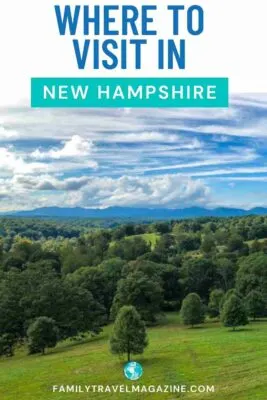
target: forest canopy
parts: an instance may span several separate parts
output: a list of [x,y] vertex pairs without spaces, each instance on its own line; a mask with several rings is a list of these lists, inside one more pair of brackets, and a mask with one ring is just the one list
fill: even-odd
[[[51,336],[48,346],[67,338],[75,338],[86,334],[97,335],[105,324],[115,320],[123,306],[134,306],[146,325],[158,324],[166,311],[179,311],[183,305],[183,314],[186,322],[203,321],[203,314],[216,319],[223,310],[225,325],[235,327],[240,323],[247,323],[245,312],[253,319],[267,315],[267,216],[249,216],[229,218],[205,218],[186,220],[160,221],[147,223],[135,222],[84,220],[61,220],[10,218],[1,218],[0,226],[0,343],[6,354],[12,355],[14,344],[35,339],[35,334],[49,328]],[[233,319],[230,314],[235,305],[242,304],[243,318]],[[201,310],[201,315],[191,316],[192,311]],[[37,342],[36,348],[44,350],[44,345]]]

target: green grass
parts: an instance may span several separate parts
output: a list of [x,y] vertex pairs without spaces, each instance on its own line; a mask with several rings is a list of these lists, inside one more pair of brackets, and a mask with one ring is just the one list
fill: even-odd
[[[256,240],[250,240],[245,242],[248,246],[252,246],[250,245]],[[263,239],[257,239],[257,241],[261,243],[265,241],[266,240],[267,240],[266,238],[261,238]]]
[[129,239],[135,237],[139,237],[143,239],[147,244],[151,246],[151,250],[153,250],[155,247],[157,242],[160,238],[160,234],[154,233],[147,233],[143,234],[132,236],[127,237],[127,239]]
[[150,345],[142,356],[135,358],[143,364],[144,374],[137,384],[143,385],[156,384],[188,385],[195,384],[214,385],[216,390],[214,394],[193,394],[187,393],[182,395],[165,393],[159,394],[121,394],[51,393],[52,385],[127,384],[132,384],[123,377],[122,368],[124,361],[109,353],[108,338],[111,327],[106,327],[100,337],[77,344],[62,343],[56,348],[44,356],[27,356],[24,349],[20,350],[13,359],[0,359],[0,400],[68,400],[77,399],[81,400],[94,399],[173,399],[180,398],[184,399],[249,400],[267,400],[267,321],[251,323],[246,329],[234,332],[222,327],[217,323],[207,323],[201,328],[192,329],[181,326],[177,315],[169,314],[165,325],[148,329]]
[[[145,234],[126,236],[125,239],[128,240],[132,240],[137,237],[139,237],[143,239],[148,245],[150,245],[152,251],[154,249],[157,242],[160,238],[160,234],[154,233],[145,233]],[[110,247],[114,245],[115,241],[111,241],[110,243]]]

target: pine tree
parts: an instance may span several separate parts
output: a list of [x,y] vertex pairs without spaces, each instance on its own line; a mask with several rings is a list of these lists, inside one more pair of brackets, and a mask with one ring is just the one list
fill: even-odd
[[234,331],[238,326],[243,326],[248,324],[248,320],[246,310],[243,304],[241,299],[237,295],[233,294],[226,300],[223,307],[222,312],[221,318],[223,323],[225,327],[232,327]]
[[203,305],[200,298],[198,294],[194,293],[191,293],[187,295],[187,296],[183,301],[181,309],[181,318],[184,324],[187,325],[191,325],[192,327],[197,324],[203,323],[205,318]]
[[115,321],[112,335],[110,340],[110,344],[111,352],[115,354],[126,354],[129,362],[131,358],[131,354],[140,354],[144,352],[144,350],[148,344],[145,325],[135,307],[131,306],[123,306],[119,311]]

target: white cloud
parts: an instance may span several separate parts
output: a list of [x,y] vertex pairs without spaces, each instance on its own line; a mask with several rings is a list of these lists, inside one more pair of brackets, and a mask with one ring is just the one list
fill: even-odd
[[[67,156],[66,161],[58,159],[53,162],[46,162],[42,156],[39,161],[31,161],[26,153],[18,153],[14,147],[8,146],[6,147],[0,147],[0,177],[12,176],[17,174],[22,175],[32,175],[50,173],[56,174],[61,173],[65,171],[73,171],[85,168],[93,168],[93,169],[97,167],[97,162],[93,160],[89,160],[80,156],[70,157],[70,161]],[[72,155],[73,154],[79,151],[78,146],[72,150],[67,147],[68,150],[64,149],[64,154],[68,154],[72,151]]]
[[0,151],[0,167],[1,173],[11,173],[16,174],[14,173],[29,174],[38,173],[42,171],[43,173],[47,168],[46,164],[36,162],[30,163],[25,162],[23,158],[14,152],[7,148],[1,146]]
[[189,168],[206,167],[220,165],[242,163],[254,161],[259,157],[257,153],[252,149],[243,149],[242,154],[236,149],[232,148],[233,152],[231,153],[221,154],[219,158],[217,154],[213,154],[202,152],[201,157],[198,161],[177,164],[173,164],[155,167],[148,168],[144,168],[143,172],[144,171],[153,171],[176,170]]
[[245,177],[232,177],[218,178],[218,180],[224,181],[228,180],[235,181],[248,181],[263,182],[267,182],[267,176],[247,176]]
[[[123,110],[53,110],[43,109],[33,110],[22,108],[0,109],[0,141],[0,157],[1,209],[33,208],[45,205],[99,207],[114,205],[162,207],[184,207],[195,204],[203,205],[220,204],[225,204],[225,187],[229,190],[229,183],[236,183],[231,192],[234,202],[241,204],[243,195],[239,190],[238,180],[257,181],[264,187],[266,180],[265,176],[253,176],[257,174],[267,174],[266,158],[267,142],[264,137],[267,124],[267,96],[241,96],[235,98],[230,109],[220,110],[139,109]],[[255,202],[260,195],[255,191],[247,201]],[[223,187],[221,196],[218,200],[213,196],[219,196],[218,186]],[[242,136],[247,136],[234,139],[233,135]],[[231,177],[241,173],[243,177]],[[198,178],[206,178],[206,183]]]
[[[230,107],[226,109],[135,109],[125,111],[121,109],[90,109],[86,110],[74,109],[32,109],[24,107],[8,108],[0,108],[0,123],[4,126],[6,131],[17,132],[22,138],[44,138],[69,141],[78,136],[81,140],[125,143],[132,142],[158,142],[173,143],[181,139],[181,133],[186,132],[213,135],[257,137],[266,137],[267,115],[263,114],[267,107],[267,96],[244,95],[232,97]],[[56,153],[50,153],[53,158],[61,155]],[[43,157],[37,151],[36,156]]]
[[104,135],[96,134],[92,137],[97,141],[109,142],[130,143],[157,142],[174,143],[179,141],[179,136],[172,134],[156,132],[137,132],[135,133],[127,132],[127,134],[116,134]]
[[19,133],[16,131],[11,129],[7,129],[2,126],[0,126],[0,140],[11,139],[18,138],[19,137]]
[[206,204],[209,196],[209,188],[200,180],[193,180],[189,177],[182,176],[174,173],[174,175],[169,175],[142,177],[124,176],[117,178],[100,178],[92,179],[82,191],[82,204],[85,206],[116,206],[114,205],[127,206],[174,207],[183,207],[196,204]]
[[79,157],[83,157],[91,155],[93,147],[93,143],[85,139],[78,135],[73,135],[70,140],[66,141],[61,149],[52,149],[48,151],[43,152],[38,149],[31,153],[31,157],[39,160],[50,159],[58,159],[56,160],[62,159]]
[[267,130],[266,126],[267,118],[258,122],[253,121],[245,123],[247,125],[238,125],[234,126],[230,125],[213,125],[211,124],[203,125],[191,128],[186,127],[182,128],[186,131],[194,132],[204,134],[214,134],[234,136],[249,137],[267,137]]
[[[19,208],[19,204],[22,208],[35,208],[40,206],[46,198],[46,205],[97,207],[119,206],[140,207],[167,207],[171,208],[180,207],[186,207],[192,205],[207,205],[209,201],[210,193],[209,187],[200,179],[193,180],[189,177],[177,174],[172,175],[153,176],[145,177],[123,176],[118,178],[104,177],[89,177],[85,176],[77,178],[57,179],[53,176],[47,175],[41,175],[37,177],[17,175],[11,180],[2,180],[1,185],[5,193],[9,193],[11,198],[9,209]],[[1,210],[5,206],[1,204]],[[28,198],[28,203],[24,200]],[[21,201],[25,201],[24,206]]]
[[88,177],[81,177],[75,178],[75,177],[59,180],[52,176],[48,175],[42,175],[37,178],[32,176],[16,175],[12,180],[12,185],[21,189],[27,190],[52,191],[58,190],[61,191],[75,191],[80,189],[88,183],[89,179]]
[[[207,171],[201,171],[197,172],[189,173],[190,176],[200,177],[209,176],[230,175],[239,174],[252,174],[263,173],[267,173],[267,167],[249,167],[245,168],[234,168],[222,169]],[[234,179],[238,179],[240,178],[232,178]],[[245,179],[246,178],[242,178],[240,179]],[[251,179],[251,178],[252,177],[248,178]]]

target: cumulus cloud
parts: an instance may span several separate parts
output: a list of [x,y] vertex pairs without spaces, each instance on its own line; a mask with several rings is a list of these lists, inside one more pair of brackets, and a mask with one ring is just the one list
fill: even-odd
[[92,142],[85,139],[78,135],[74,135],[69,140],[65,142],[62,148],[54,149],[47,151],[43,152],[38,149],[31,153],[31,157],[39,160],[50,159],[54,159],[58,160],[61,159],[65,159],[79,157],[83,157],[91,155],[93,146]]
[[196,205],[207,204],[210,192],[209,188],[202,180],[198,179],[194,180],[187,176],[176,174],[172,175],[168,175],[144,177],[124,176],[118,178],[104,177],[86,177],[59,179],[48,175],[40,176],[37,178],[19,175],[15,176],[12,181],[12,186],[17,191],[42,193],[52,191],[65,192],[66,194],[64,205],[81,205],[85,207],[106,207],[111,206],[148,207],[185,207],[191,205]]
[[206,203],[209,195],[209,188],[200,180],[193,180],[189,177],[175,174],[176,175],[168,175],[144,177],[123,176],[119,178],[100,178],[91,180],[82,192],[82,204],[85,206],[113,206],[117,205],[124,206],[144,206],[157,207],[185,207],[189,205]]
[[87,158],[82,159],[82,158],[66,160],[56,160],[52,162],[46,162],[46,160],[33,161],[32,158],[27,157],[27,154],[23,153],[21,154],[17,152],[15,148],[11,147],[0,147],[0,177],[10,176],[17,175],[31,175],[51,173],[55,174],[62,173],[65,171],[74,171],[80,169],[86,168],[95,169],[98,165],[96,161],[92,160],[88,160]]
[[46,164],[36,162],[32,162],[28,163],[19,155],[18,155],[11,149],[4,147],[0,147],[0,169],[1,173],[23,173],[27,174],[32,173],[37,173],[44,172],[47,168]]

